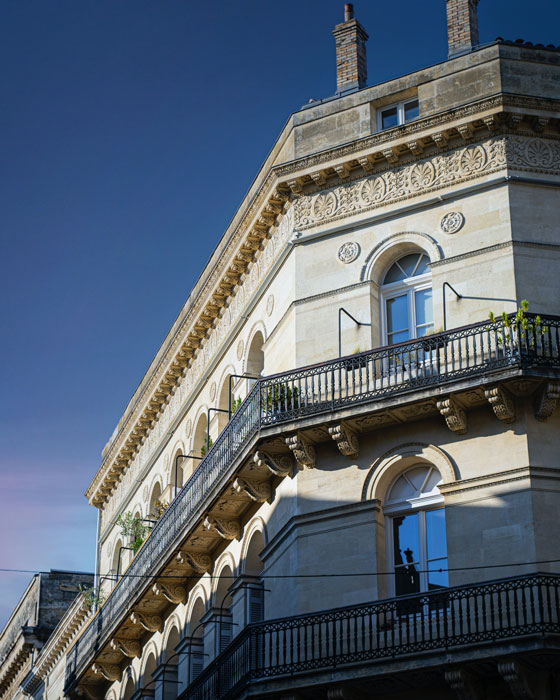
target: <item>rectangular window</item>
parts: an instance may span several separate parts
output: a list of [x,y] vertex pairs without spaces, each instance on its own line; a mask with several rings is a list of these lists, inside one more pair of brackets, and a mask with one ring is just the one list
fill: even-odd
[[378,113],[378,129],[383,130],[395,127],[406,123],[415,119],[419,118],[419,102],[417,98],[412,100],[404,101],[381,109]]

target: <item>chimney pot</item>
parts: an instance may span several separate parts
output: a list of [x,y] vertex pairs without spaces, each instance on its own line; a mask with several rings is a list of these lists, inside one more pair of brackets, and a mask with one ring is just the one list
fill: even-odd
[[354,18],[353,9],[353,4],[349,3],[346,3],[344,7],[344,16],[345,22],[349,21]]
[[352,4],[348,3],[345,6],[345,21],[335,26],[333,33],[335,38],[336,46],[337,80],[337,95],[364,88],[367,82],[366,43],[368,36],[364,29],[354,17]]

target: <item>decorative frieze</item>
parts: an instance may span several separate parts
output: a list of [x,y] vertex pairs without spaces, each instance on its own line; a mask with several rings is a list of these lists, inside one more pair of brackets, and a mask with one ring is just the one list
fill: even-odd
[[460,435],[466,434],[467,430],[467,419],[465,411],[461,408],[453,398],[449,396],[449,398],[442,400],[436,402],[436,405],[442,416],[445,418],[448,428],[454,432]]
[[312,443],[300,433],[295,433],[297,434],[285,438],[286,444],[293,453],[299,465],[305,468],[314,468],[316,464],[316,456],[315,449]]
[[499,385],[494,386],[483,389],[486,398],[490,404],[497,418],[506,423],[511,423],[515,421],[515,404],[513,398],[506,389]]
[[553,413],[556,407],[557,402],[560,397],[560,383],[556,382],[546,382],[537,395],[534,408],[535,413],[535,417],[539,420],[543,421],[549,418]]
[[343,455],[354,458],[358,456],[359,452],[359,443],[357,433],[353,430],[343,421],[328,428],[328,431],[331,437],[336,443],[339,450]]

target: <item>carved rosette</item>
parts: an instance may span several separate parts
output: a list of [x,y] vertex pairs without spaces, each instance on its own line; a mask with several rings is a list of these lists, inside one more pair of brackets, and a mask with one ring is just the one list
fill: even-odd
[[157,582],[152,585],[152,591],[157,595],[163,595],[167,600],[173,604],[185,603],[187,598],[187,593],[185,588],[179,585],[168,584]]
[[350,428],[346,423],[342,422],[341,423],[328,427],[328,431],[331,437],[336,443],[339,450],[343,455],[356,458],[359,454],[359,442],[357,433]]
[[316,465],[316,456],[315,449],[312,443],[300,433],[296,433],[295,435],[290,436],[285,439],[287,445],[294,455],[298,464],[305,468],[314,468]]
[[339,261],[343,263],[348,264],[356,260],[359,255],[360,249],[359,244],[355,242],[350,241],[343,244],[339,249],[337,255]]
[[134,624],[138,624],[148,631],[153,632],[160,631],[162,627],[163,623],[162,618],[156,615],[146,615],[141,612],[137,611],[133,611],[130,616],[130,619]]
[[110,664],[95,663],[91,666],[94,673],[102,676],[108,681],[112,682],[120,680],[121,674],[120,669],[118,665]]
[[257,481],[239,477],[237,477],[233,483],[233,487],[237,493],[244,494],[248,496],[252,500],[256,502],[262,503],[270,499],[272,492],[270,484],[265,481]]
[[182,550],[177,554],[176,559],[179,563],[189,566],[190,568],[199,573],[204,573],[210,570],[212,566],[212,561],[210,556],[196,552],[191,552]]
[[467,433],[467,419],[465,411],[459,406],[453,398],[449,397],[448,399],[441,400],[436,402],[436,405],[442,416],[445,418],[448,428],[454,432],[461,435]]
[[497,385],[483,389],[486,398],[490,404],[497,418],[507,423],[511,423],[515,421],[515,406],[513,398],[503,387]]
[[209,515],[204,519],[203,526],[208,531],[216,532],[221,537],[227,540],[240,539],[241,533],[241,528],[240,524],[237,520],[217,518]]
[[288,476],[292,471],[293,466],[292,461],[288,456],[282,455],[273,455],[267,452],[259,450],[254,455],[253,460],[257,469],[261,470],[264,468],[274,475],[281,477]]
[[141,657],[141,645],[137,642],[133,640],[120,638],[113,638],[110,642],[110,646],[116,651],[120,652],[125,656],[130,658]]
[[464,223],[464,217],[462,213],[458,212],[449,212],[443,216],[440,223],[440,227],[443,232],[449,234],[454,234],[460,230]]
[[553,413],[556,407],[557,402],[560,397],[560,383],[556,382],[547,382],[537,395],[534,408],[535,413],[535,417],[539,420],[543,421],[549,418]]

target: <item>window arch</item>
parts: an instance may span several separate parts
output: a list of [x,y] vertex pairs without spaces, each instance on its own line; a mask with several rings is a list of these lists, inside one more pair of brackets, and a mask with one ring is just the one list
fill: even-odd
[[381,291],[382,317],[384,321],[384,342],[390,345],[411,339],[421,337],[433,329],[433,314],[431,272],[429,268],[429,258],[422,250],[402,256],[389,267],[384,276]]
[[389,570],[394,573],[394,593],[396,596],[426,591],[436,590],[448,587],[446,533],[443,500],[438,487],[442,480],[441,474],[434,466],[423,463],[413,466],[402,474],[393,482],[384,505],[384,512],[387,519],[387,546]]

